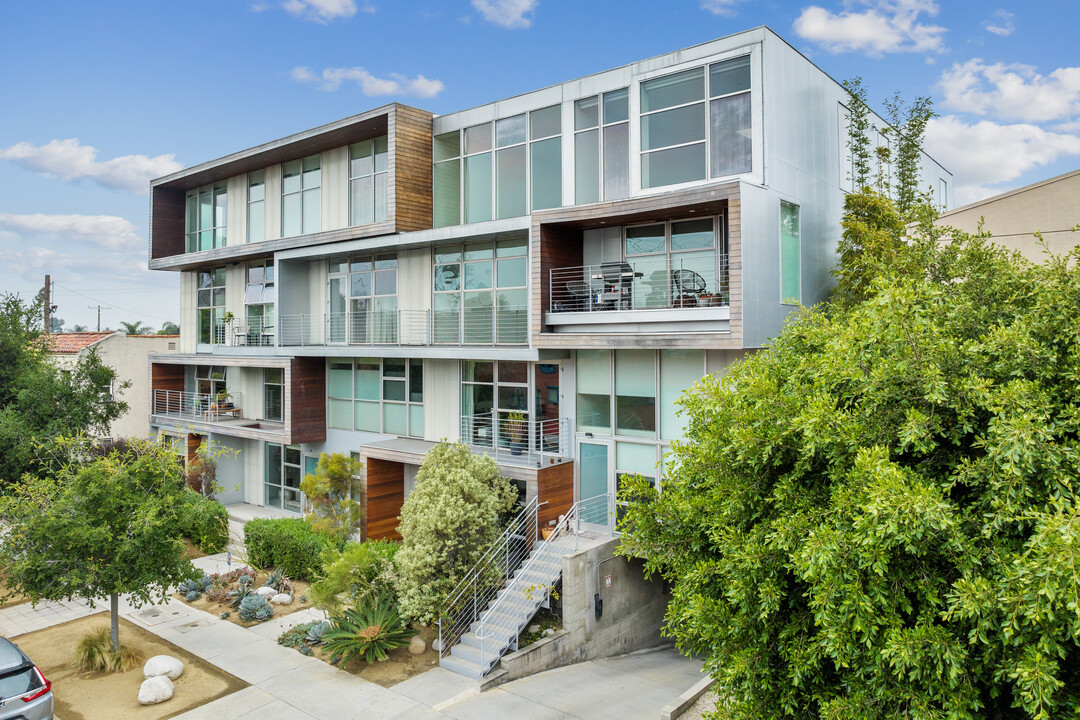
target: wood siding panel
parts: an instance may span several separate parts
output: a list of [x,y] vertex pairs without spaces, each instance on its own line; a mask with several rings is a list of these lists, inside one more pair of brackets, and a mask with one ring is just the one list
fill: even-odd
[[538,524],[540,528],[551,527],[558,521],[559,516],[569,511],[574,502],[574,463],[568,462],[560,464],[544,467],[537,470],[537,490],[539,503],[548,503],[539,507],[538,514]]
[[305,443],[324,442],[326,438],[326,383],[325,360],[320,357],[296,357],[291,360],[287,381],[289,398],[291,407],[285,409],[292,443]]
[[185,252],[185,190],[176,188],[155,187],[152,191],[150,226],[150,260],[181,254]]
[[[534,231],[538,230],[539,253],[534,253],[532,283],[534,302],[539,302],[539,308],[549,308],[551,287],[549,277],[551,269],[583,266],[583,233],[581,228],[558,225],[534,225]],[[540,326],[545,312],[533,312],[533,333],[550,332],[550,328]]]
[[389,196],[397,231],[402,232],[428,229],[432,228],[432,114],[412,107],[397,105],[392,116],[390,148],[391,165],[390,172],[393,191]]
[[185,368],[184,365],[165,364],[155,362],[151,364],[151,397],[153,394],[153,390],[162,389],[183,392],[185,388],[184,383]]
[[404,499],[404,465],[401,463],[373,458],[366,458],[366,490],[364,498],[366,526],[366,539],[402,540],[397,530],[401,509]]
[[185,464],[189,465],[195,460],[202,441],[202,435],[190,433],[186,437]]

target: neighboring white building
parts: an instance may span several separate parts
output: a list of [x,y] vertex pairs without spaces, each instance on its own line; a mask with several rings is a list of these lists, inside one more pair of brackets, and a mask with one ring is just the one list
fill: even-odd
[[[541,523],[553,522],[577,500],[613,494],[625,473],[641,473],[663,483],[665,451],[685,430],[674,400],[705,373],[716,373],[778,333],[797,303],[812,305],[828,296],[851,165],[846,148],[846,94],[842,87],[768,28],[759,28],[442,117],[394,103],[153,180],[149,265],[182,275],[180,354],[152,356],[151,424],[157,431],[186,439],[189,450],[205,439],[241,451],[218,466],[224,499],[300,511],[300,479],[323,452],[352,452],[366,463],[366,536],[395,537],[399,509],[426,451],[441,438],[461,439],[496,457],[507,475],[542,503]],[[948,206],[952,175],[925,155],[919,185],[938,188]]]
[[[149,405],[150,386],[147,368],[150,356],[177,352],[179,335],[126,335],[120,331],[56,333],[48,335],[53,360],[59,367],[71,367],[92,350],[96,351],[103,363],[116,371],[117,377],[113,387],[102,389],[103,398],[122,400],[128,404],[128,410],[110,425],[110,437],[148,437],[151,431],[146,409]],[[120,391],[119,385],[127,380],[131,386]]]

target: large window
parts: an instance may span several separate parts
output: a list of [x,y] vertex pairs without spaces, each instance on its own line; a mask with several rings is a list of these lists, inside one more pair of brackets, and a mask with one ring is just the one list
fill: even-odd
[[464,150],[465,154],[464,179],[464,200],[465,222],[470,223],[492,220],[492,200],[493,188],[492,165],[492,124],[490,122],[464,129]]
[[299,489],[302,476],[302,455],[299,445],[283,445],[275,443],[265,443],[265,460],[264,505],[296,513],[302,511],[302,496]]
[[248,174],[248,189],[247,242],[259,242],[265,240],[265,171],[260,170]]
[[246,326],[246,345],[273,345],[274,311],[276,293],[273,260],[248,263],[246,270],[245,304]]
[[185,227],[187,252],[203,251],[226,246],[227,200],[226,182],[222,181],[193,190],[188,191],[186,195],[186,214]]
[[576,364],[577,376],[576,383],[578,391],[577,400],[577,427],[579,432],[588,432],[608,435],[611,431],[611,383],[612,371],[610,350],[578,350]]
[[624,88],[575,101],[575,201],[579,204],[623,198],[629,194],[629,116],[628,89]]
[[653,188],[751,171],[752,141],[749,55],[712,65],[707,68],[696,68],[642,82],[640,87],[641,165],[641,188]]
[[224,326],[226,267],[209,269],[197,272],[197,296],[196,303],[198,318],[198,342],[205,344],[222,344],[225,340],[225,330]]
[[228,392],[226,381],[226,367],[202,365],[195,368],[196,393],[207,395],[216,400],[220,394],[223,398]]
[[319,154],[292,161],[283,164],[282,197],[282,237],[289,237],[321,231],[321,160]]
[[354,360],[335,359],[329,360],[328,377],[329,428],[363,431],[405,436],[424,437],[423,385],[423,365],[421,360],[394,358],[359,358]]
[[350,225],[361,225],[385,221],[387,217],[388,141],[387,136],[382,136],[373,139],[350,145]]
[[435,137],[433,143],[433,221],[434,227],[442,227],[460,224],[461,184],[461,161],[460,132],[456,130]]
[[436,343],[459,344],[525,343],[527,339],[527,274],[528,270],[527,243],[524,239],[474,244],[461,247],[435,249],[433,274],[434,338]]
[[717,295],[722,298],[727,291],[725,254],[718,251],[717,230],[720,218],[708,217],[625,227],[624,257],[636,273],[632,296],[632,306],[637,309],[697,306],[700,297]]
[[801,251],[799,206],[785,201],[780,201],[780,251],[781,303],[795,304],[801,301]]
[[398,339],[397,262],[396,254],[364,255],[331,261],[329,265],[329,287],[328,330],[330,342],[360,344],[396,343]]
[[467,361],[462,361],[461,404],[461,416],[469,419],[464,430],[472,435],[466,441],[475,444],[492,446],[498,433],[500,443],[504,445],[510,442],[523,426],[520,418],[529,419],[528,411],[529,363],[516,361]]
[[283,418],[284,374],[284,370],[280,368],[264,368],[263,373],[263,419],[271,421],[281,422]]
[[520,114],[515,116],[498,120],[495,124],[496,151],[495,155],[496,175],[496,217],[500,219],[526,215],[526,114]]

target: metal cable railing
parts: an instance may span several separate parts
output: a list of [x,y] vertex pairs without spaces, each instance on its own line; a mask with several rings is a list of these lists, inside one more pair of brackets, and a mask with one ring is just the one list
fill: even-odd
[[228,419],[240,419],[242,415],[242,397],[240,393],[230,393],[226,395],[188,392],[160,389],[153,389],[153,414],[173,418],[212,422]]
[[532,550],[537,541],[538,529],[538,500],[534,497],[507,526],[450,594],[440,614],[439,625],[439,655],[440,659],[450,654],[450,650],[469,629]]
[[526,345],[528,341],[528,306],[510,306],[498,305],[437,310],[396,310],[329,313],[313,316],[304,314],[280,316],[282,346],[371,345],[427,346],[438,345]]
[[632,258],[627,261],[550,269],[549,274],[549,312],[586,312],[706,307],[721,307],[729,305],[728,266],[726,255],[686,258],[673,254]]
[[548,457],[569,457],[569,421],[566,417],[535,421],[514,417],[512,413],[491,411],[487,413],[460,417],[460,437],[475,450],[485,452],[498,461],[513,463],[544,463]]

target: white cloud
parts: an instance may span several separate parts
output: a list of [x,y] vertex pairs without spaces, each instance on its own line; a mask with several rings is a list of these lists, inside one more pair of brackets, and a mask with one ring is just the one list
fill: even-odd
[[932,18],[940,11],[934,0],[857,0],[857,5],[867,7],[863,11],[845,10],[837,14],[818,6],[805,7],[794,23],[795,32],[802,38],[819,44],[831,53],[860,52],[875,57],[888,53],[907,52],[944,52],[943,38],[946,28],[919,22],[919,16],[924,13]]
[[736,14],[737,10],[736,6],[747,0],[701,0],[701,8],[718,16],[732,17]]
[[486,21],[505,28],[511,29],[528,28],[532,21],[532,17],[526,17],[527,14],[532,14],[538,4],[538,0],[472,0],[473,7],[480,12]]
[[150,180],[179,170],[183,167],[171,154],[152,157],[141,155],[129,155],[102,162],[97,160],[98,150],[91,146],[82,146],[76,138],[54,140],[42,146],[35,146],[25,142],[0,150],[0,160],[12,161],[28,169],[49,177],[59,177],[67,181],[87,179],[106,188],[127,190],[137,194],[147,195]]
[[1031,169],[1053,163],[1063,156],[1080,155],[1080,136],[1050,132],[1031,124],[1002,124],[985,120],[970,125],[954,115],[931,119],[927,126],[924,147],[932,157],[953,172],[956,184],[955,197],[957,205],[966,204],[1004,190],[991,187],[1017,179]]
[[1038,122],[1070,118],[1080,113],[1080,67],[1058,68],[1047,76],[1040,75],[1035,67],[1021,64],[986,63],[977,58],[963,63],[956,63],[942,74],[938,85],[943,94],[942,107],[958,111],[1009,119]]
[[1003,9],[996,9],[990,17],[981,23],[981,27],[991,33],[1002,37],[1006,37],[1012,34],[1015,29],[1013,21],[1014,14]]
[[45,236],[64,242],[73,240],[84,241],[105,250],[135,250],[146,242],[136,234],[134,225],[121,217],[102,215],[60,215],[32,214],[22,215],[7,213],[0,213],[0,228],[20,236]]
[[292,14],[305,19],[324,24],[337,19],[347,19],[352,17],[359,11],[373,14],[376,9],[365,1],[361,6],[357,6],[356,0],[288,0],[281,5],[287,11]]
[[378,78],[361,67],[343,68],[325,68],[319,75],[307,67],[300,66],[293,69],[290,74],[294,81],[320,83],[319,89],[327,91],[337,91],[344,82],[355,82],[365,96],[411,95],[423,98],[430,98],[435,96],[445,88],[444,84],[438,80],[429,79],[419,74],[411,78],[392,72],[385,78]]

